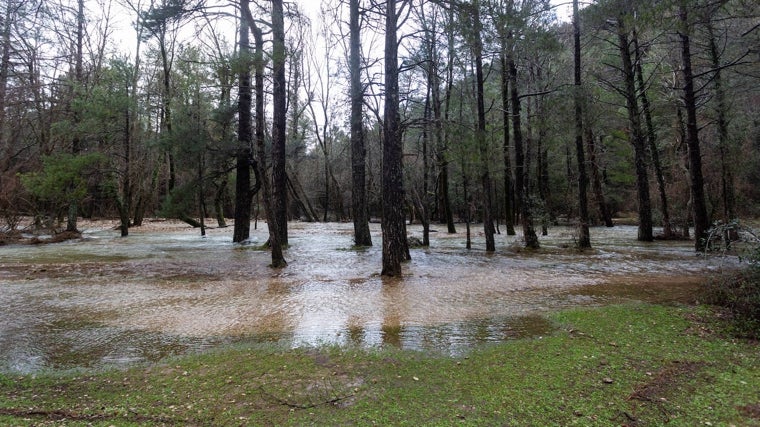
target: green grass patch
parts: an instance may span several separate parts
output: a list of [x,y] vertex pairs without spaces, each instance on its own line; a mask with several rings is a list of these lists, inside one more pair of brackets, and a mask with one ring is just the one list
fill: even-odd
[[295,425],[559,425],[667,425],[682,426],[711,425],[760,425],[760,348],[757,343],[729,338],[715,332],[717,321],[711,308],[629,304],[609,307],[575,309],[548,316],[558,329],[550,336],[522,339],[475,349],[466,356],[453,358],[435,354],[391,349],[370,350],[332,347],[292,350],[269,347],[232,347],[204,354],[173,359],[147,367],[88,373],[49,373],[32,376],[0,375],[0,424],[7,425]]

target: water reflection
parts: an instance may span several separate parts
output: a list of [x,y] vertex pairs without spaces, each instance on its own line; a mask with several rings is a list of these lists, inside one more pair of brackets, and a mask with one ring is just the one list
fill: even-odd
[[[0,247],[0,371],[31,372],[49,368],[95,367],[155,361],[168,355],[181,354],[232,342],[275,341],[290,346],[330,344],[370,346],[389,345],[457,354],[478,343],[496,342],[520,336],[545,334],[552,328],[539,314],[548,310],[629,299],[676,298],[666,291],[692,285],[707,272],[732,266],[732,260],[695,257],[690,242],[636,243],[634,226],[592,230],[595,249],[586,255],[567,248],[573,241],[574,230],[559,228],[542,241],[543,249],[537,253],[522,252],[517,237],[499,236],[497,254],[487,255],[482,249],[466,250],[464,234],[432,233],[430,249],[414,249],[403,280],[379,278],[380,247],[352,250],[351,224],[291,224],[291,245],[286,251],[289,267],[279,272],[268,268],[269,255],[257,247],[266,240],[266,229],[255,230],[250,245],[231,245],[231,229],[211,229],[205,239],[181,224],[159,231],[135,231],[125,240],[109,229],[92,229],[83,240],[55,245]],[[373,224],[375,243],[380,241],[379,228]],[[476,236],[475,249],[485,245]],[[408,229],[417,234],[421,231],[413,226]]]

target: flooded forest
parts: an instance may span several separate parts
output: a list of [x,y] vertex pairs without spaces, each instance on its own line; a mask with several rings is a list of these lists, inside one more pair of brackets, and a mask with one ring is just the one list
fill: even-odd
[[693,302],[695,289],[711,274],[736,268],[742,261],[729,250],[753,233],[760,211],[760,6],[754,1],[680,1],[418,0],[227,1],[221,0],[4,0],[0,5],[0,309],[0,371],[28,373],[46,369],[127,365],[249,340],[295,346],[324,344],[403,347],[459,354],[474,345],[548,333],[552,327],[541,312],[624,301]]

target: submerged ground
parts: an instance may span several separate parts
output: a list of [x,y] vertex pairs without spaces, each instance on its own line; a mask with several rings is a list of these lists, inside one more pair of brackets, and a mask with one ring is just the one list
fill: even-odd
[[[156,361],[168,355],[195,353],[224,343],[274,341],[290,346],[331,344],[373,347],[388,345],[414,349],[427,349],[457,355],[482,342],[498,342],[519,336],[548,334],[553,326],[540,314],[559,309],[632,300],[657,301],[693,299],[693,291],[707,274],[736,266],[732,258],[696,256],[690,242],[637,243],[635,227],[592,228],[593,251],[580,253],[573,249],[573,228],[553,228],[537,253],[520,250],[519,236],[497,236],[497,253],[485,254],[481,236],[475,235],[474,250],[465,250],[464,234],[432,233],[430,249],[414,249],[403,279],[384,279],[378,275],[381,257],[379,227],[373,225],[374,248],[352,249],[351,224],[327,223],[290,223],[290,246],[285,253],[289,266],[279,271],[268,268],[269,254],[258,247],[267,240],[265,226],[253,231],[250,245],[231,244],[232,228],[210,230],[206,238],[185,224],[157,220],[144,227],[131,229],[129,238],[120,238],[110,222],[80,223],[84,232],[82,240],[46,245],[9,245],[0,248],[0,372],[32,373],[43,370],[98,367]],[[420,229],[410,225],[410,234],[419,235]]]

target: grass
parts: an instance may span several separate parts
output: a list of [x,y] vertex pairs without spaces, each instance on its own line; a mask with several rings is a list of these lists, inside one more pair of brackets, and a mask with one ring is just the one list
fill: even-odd
[[712,309],[699,307],[629,304],[599,308],[582,308],[553,314],[548,317],[557,326],[555,334],[482,347],[458,358],[419,352],[390,349],[373,350],[330,347],[292,350],[269,347],[232,347],[205,354],[172,359],[152,366],[102,372],[50,373],[35,375],[0,375],[0,424],[5,425],[311,425],[410,425],[414,426],[481,425],[635,426],[760,425],[760,348],[756,342],[738,340],[722,335]]

